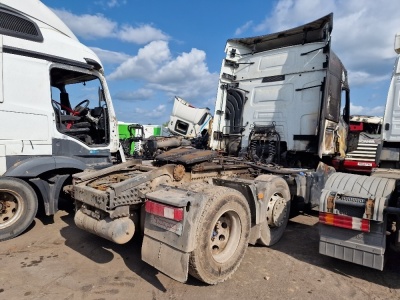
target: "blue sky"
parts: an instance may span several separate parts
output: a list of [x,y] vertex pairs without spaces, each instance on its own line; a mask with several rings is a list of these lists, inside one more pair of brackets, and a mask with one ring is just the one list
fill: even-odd
[[168,1],[136,0],[101,0],[87,1],[43,0],[71,29],[82,42],[94,50],[103,62],[118,120],[146,124],[161,124],[167,121],[172,108],[174,96],[178,95],[198,107],[208,107],[213,111],[218,82],[218,75],[224,54],[225,43],[228,38],[262,35],[294,27],[314,20],[329,13],[335,13],[332,40],[333,49],[348,69],[351,89],[352,114],[382,115],[395,56],[393,46],[395,33],[400,31],[400,0],[292,0],[260,1],[252,0],[240,1],[210,0],[196,1],[172,0]]

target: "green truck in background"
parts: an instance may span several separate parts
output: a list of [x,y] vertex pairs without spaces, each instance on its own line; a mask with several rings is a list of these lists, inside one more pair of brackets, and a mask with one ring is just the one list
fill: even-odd
[[143,140],[147,139],[152,137],[161,136],[162,132],[162,125],[143,125],[135,123],[118,122],[119,138],[124,150],[124,154],[127,156],[133,156],[137,157],[142,155],[143,145]]

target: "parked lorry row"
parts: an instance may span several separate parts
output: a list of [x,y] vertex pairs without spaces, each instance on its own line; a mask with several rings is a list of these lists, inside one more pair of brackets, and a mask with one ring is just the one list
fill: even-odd
[[[112,154],[119,151],[117,124],[100,61],[89,49],[82,45],[62,22],[38,1],[3,1],[0,12],[13,21],[2,32],[2,85],[0,105],[1,120],[11,113],[1,128],[16,128],[12,135],[0,137],[3,164],[0,182],[0,239],[11,238],[21,233],[33,219],[39,198],[44,201],[47,213],[55,213],[58,194],[63,186],[75,201],[76,211],[74,220],[77,227],[119,244],[127,243],[137,231],[143,234],[142,259],[170,277],[184,283],[190,275],[209,284],[217,284],[231,277],[242,261],[248,244],[272,245],[278,242],[285,230],[291,209],[314,206],[319,206],[320,234],[319,253],[382,270],[387,242],[395,248],[399,243],[399,209],[398,187],[400,152],[397,113],[400,109],[398,86],[400,66],[396,63],[389,91],[382,131],[382,139],[376,159],[377,168],[368,176],[336,172],[333,163],[346,157],[350,119],[350,93],[346,69],[331,48],[332,14],[293,29],[257,37],[228,39],[218,85],[214,116],[208,142],[208,150],[184,146],[160,153],[152,163],[134,159],[112,165]],[[70,85],[92,82],[99,82],[95,108],[89,108],[90,98],[72,106],[67,91]],[[19,116],[32,121],[38,132],[29,132],[17,122]],[[11,27],[18,20],[35,32],[9,33],[24,27]],[[397,35],[395,49],[400,54],[400,39]],[[49,92],[54,88],[59,91],[59,99]],[[16,75],[26,80],[11,81]],[[23,81],[24,86],[12,87]],[[74,51],[67,51],[70,44]]]

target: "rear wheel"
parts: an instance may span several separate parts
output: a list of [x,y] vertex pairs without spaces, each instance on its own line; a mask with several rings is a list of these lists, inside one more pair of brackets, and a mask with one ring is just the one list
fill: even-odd
[[38,206],[37,196],[31,186],[22,180],[15,178],[0,178],[0,241],[10,239],[15,237],[22,233],[32,222],[36,214]]
[[245,251],[248,243],[250,227],[250,212],[248,204],[243,195],[236,191],[225,187],[214,187],[211,196],[202,212],[196,234],[197,247],[191,254],[189,264],[189,274],[208,284],[215,284],[226,280],[235,272],[244,256]]
[[284,232],[288,222],[290,211],[290,195],[289,188],[285,180],[280,177],[272,175],[261,175],[255,180],[268,182],[267,187],[264,193],[263,201],[267,201],[267,210],[265,220],[261,225],[261,235],[257,242],[259,244],[266,246],[271,246],[278,242]]

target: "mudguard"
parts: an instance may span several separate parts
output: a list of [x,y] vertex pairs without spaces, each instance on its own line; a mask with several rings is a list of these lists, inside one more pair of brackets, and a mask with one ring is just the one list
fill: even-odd
[[[186,282],[188,277],[188,268],[190,252],[194,250],[196,246],[196,231],[203,207],[207,201],[206,196],[202,193],[192,191],[202,185],[209,187],[211,186],[198,183],[194,184],[190,184],[184,188],[173,188],[165,186],[156,191],[147,194],[146,198],[153,201],[172,206],[184,208],[184,217],[179,226],[181,230],[167,229],[168,225],[163,228],[155,225],[154,215],[146,213],[144,231],[144,237],[142,247],[142,260],[174,279],[181,282]],[[168,220],[160,217],[158,220],[169,222]]]
[[[337,172],[333,174],[329,177],[321,194],[320,201],[320,221],[319,228],[320,234],[319,253],[376,269],[382,270],[385,262],[384,257],[386,246],[386,236],[387,220],[384,211],[388,204],[389,199],[396,186],[396,182],[394,179],[350,174]],[[331,218],[338,216],[344,216],[352,218],[351,224],[352,228],[342,228],[338,225],[332,224],[321,223],[321,214],[329,213]],[[361,222],[368,222],[370,228],[366,232],[359,229]]]

